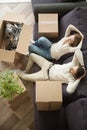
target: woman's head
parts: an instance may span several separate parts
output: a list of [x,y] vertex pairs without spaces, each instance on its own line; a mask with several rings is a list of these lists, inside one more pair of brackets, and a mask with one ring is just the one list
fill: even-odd
[[77,33],[72,35],[74,35],[74,40],[72,44],[71,44],[73,47],[78,45],[80,43],[81,39],[81,35]]
[[80,43],[81,39],[81,38],[80,34],[76,33],[67,37],[67,40],[70,45],[70,46],[74,47],[78,45]]

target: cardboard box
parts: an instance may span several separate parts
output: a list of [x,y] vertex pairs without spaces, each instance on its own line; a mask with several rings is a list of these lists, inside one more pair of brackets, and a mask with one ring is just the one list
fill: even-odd
[[[7,101],[11,104],[15,102],[16,104],[18,102],[23,95],[28,94],[28,92],[22,81],[15,72],[14,75],[14,77],[17,78],[17,82],[18,84],[22,89],[23,90],[22,93],[13,95],[13,96],[12,100]],[[13,104],[12,107],[13,109]],[[11,106],[10,105],[10,107],[11,107]]]
[[27,90],[22,81],[15,72],[14,74],[14,77],[17,78],[17,81],[19,85],[23,90],[24,93],[26,90]]
[[49,38],[57,38],[58,36],[58,30],[59,32],[58,27],[58,14],[54,14],[56,13],[52,14],[38,14],[38,32],[39,36],[45,36]]
[[12,14],[7,14],[5,18],[2,18],[4,19],[0,21],[0,61],[11,62],[9,63],[14,63],[15,57],[16,54],[19,53],[25,55],[26,55],[28,50],[29,42],[32,37],[33,26],[32,28],[32,26],[23,24],[22,31],[21,30],[20,35],[18,43],[16,50],[6,50],[5,47],[7,41],[5,39],[4,34],[5,26],[6,22],[14,23],[18,23],[18,22],[22,23],[23,21],[23,16],[15,14],[15,16],[12,12]]
[[36,81],[36,91],[35,95],[36,95],[35,99],[37,108],[39,111],[48,111],[57,110],[61,108],[62,102],[62,90],[61,86],[62,87],[60,82],[56,81]]

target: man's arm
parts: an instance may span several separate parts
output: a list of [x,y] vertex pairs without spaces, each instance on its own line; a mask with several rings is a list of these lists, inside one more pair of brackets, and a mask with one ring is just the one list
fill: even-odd
[[72,62],[73,65],[78,65],[81,64],[79,65],[84,66],[83,55],[80,49],[79,49],[77,50],[76,50],[73,57]]
[[69,82],[68,87],[67,85],[66,91],[71,94],[74,93],[80,81],[80,79],[78,79],[73,82]]
[[80,81],[84,76],[85,78],[86,72],[85,67],[84,70],[85,71],[83,75],[81,77],[74,81],[69,81],[68,85],[66,89],[67,92],[71,94],[75,92],[76,88],[77,88]]

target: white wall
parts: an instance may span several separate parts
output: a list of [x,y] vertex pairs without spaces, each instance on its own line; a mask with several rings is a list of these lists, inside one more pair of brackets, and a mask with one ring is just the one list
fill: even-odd
[[31,2],[31,0],[0,0],[0,3],[9,3],[12,2],[10,3],[19,2]]

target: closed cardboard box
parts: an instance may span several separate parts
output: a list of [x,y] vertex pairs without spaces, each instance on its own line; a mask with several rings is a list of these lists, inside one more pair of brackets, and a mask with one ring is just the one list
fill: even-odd
[[62,92],[61,83],[57,81],[36,81],[36,92],[35,90],[36,94],[35,92],[36,97],[35,98],[37,109],[40,111],[51,111],[60,109],[62,104]]
[[7,42],[5,38],[4,31],[5,33],[5,25],[7,22],[12,23],[22,23],[24,19],[23,16],[19,15],[20,14],[15,14],[15,16],[12,12],[12,14],[7,14],[4,19],[0,21],[0,61],[11,62],[9,63],[14,63],[15,57],[16,54],[19,53],[25,55],[26,55],[28,50],[29,42],[32,37],[32,32],[33,28],[29,25],[25,25],[23,22],[23,26],[22,29],[20,33],[18,44],[16,49],[14,50],[7,50],[5,49],[6,43]]
[[49,38],[57,38],[58,36],[58,14],[54,13],[55,14],[38,14],[38,32],[39,36],[45,36]]

